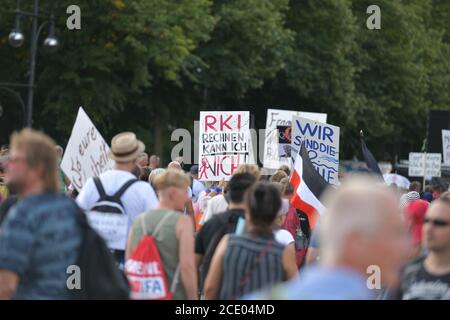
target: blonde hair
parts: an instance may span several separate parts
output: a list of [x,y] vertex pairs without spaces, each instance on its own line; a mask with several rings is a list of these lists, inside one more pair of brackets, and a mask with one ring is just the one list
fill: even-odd
[[234,172],[234,174],[248,173],[252,175],[258,180],[259,180],[260,176],[260,170],[258,166],[253,164],[242,164],[238,166],[238,167]]
[[18,132],[13,133],[11,137],[11,148],[17,149],[25,153],[26,161],[30,168],[41,170],[41,177],[43,181],[44,192],[59,192],[58,165],[58,157],[54,141],[49,137],[43,133],[35,130],[26,128]]
[[271,182],[280,182],[283,178],[287,178],[288,176],[285,171],[279,170],[278,170],[274,173],[275,174],[271,176],[270,181]]
[[156,176],[153,183],[158,192],[163,191],[171,187],[182,188],[186,188],[190,185],[190,181],[188,177],[182,171],[174,169],[169,169],[164,172]]
[[278,170],[280,171],[284,171],[288,177],[289,175],[290,177],[291,172],[290,168],[288,167],[290,166],[283,164],[285,165],[281,165]]

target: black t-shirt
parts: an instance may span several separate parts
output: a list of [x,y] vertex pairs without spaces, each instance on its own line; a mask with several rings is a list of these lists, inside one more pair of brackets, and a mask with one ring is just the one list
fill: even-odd
[[404,287],[402,289],[401,300],[450,300],[450,273],[443,275],[438,276],[430,274],[425,268],[423,262],[422,262],[416,273],[414,278]]
[[230,209],[214,216],[204,224],[198,233],[195,240],[195,253],[201,255],[205,255],[209,244],[213,238],[216,232],[221,226],[222,222],[221,223],[220,217],[227,218],[221,220],[226,220],[231,219],[235,226],[236,227],[239,217],[245,218],[245,213],[243,209]]

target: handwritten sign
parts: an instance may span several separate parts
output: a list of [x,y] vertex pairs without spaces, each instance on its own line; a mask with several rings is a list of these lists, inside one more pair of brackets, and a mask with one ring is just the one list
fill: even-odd
[[443,159],[444,163],[450,165],[450,130],[442,130],[442,137],[443,149],[442,151],[443,155]]
[[[412,177],[423,177],[425,174],[425,177],[441,177],[441,160],[442,155],[439,153],[415,153],[411,152],[409,155],[409,162],[408,175]],[[424,161],[426,156],[426,162]]]
[[289,157],[284,157],[287,148],[284,147],[280,148],[279,143],[279,127],[292,125],[292,120],[293,116],[296,116],[312,120],[319,122],[326,123],[327,119],[327,114],[286,110],[272,109],[268,109],[267,113],[266,124],[263,165],[266,169],[277,169],[282,165],[286,165],[291,166],[291,162]]
[[303,118],[294,116],[292,126],[292,149],[291,153],[293,160],[300,149],[302,142],[305,141],[305,146],[308,151],[309,156],[316,169],[329,184],[339,185],[338,177],[339,163],[339,139],[340,127],[318,122]]
[[97,176],[113,167],[114,163],[108,156],[109,147],[94,125],[85,112],[80,106],[77,116],[64,156],[61,163],[61,167],[66,176],[69,178],[75,188],[80,191],[87,179],[93,176]]
[[235,112],[200,112],[199,156],[199,179],[203,181],[217,181],[222,179],[229,180],[236,169],[240,164],[247,163],[254,163],[249,123],[249,112],[245,111],[237,111]]
[[103,238],[106,241],[108,248],[113,249],[121,250],[125,250],[126,242],[127,238],[128,224],[128,217],[123,214],[98,212],[94,211],[90,211],[87,216],[89,223]]

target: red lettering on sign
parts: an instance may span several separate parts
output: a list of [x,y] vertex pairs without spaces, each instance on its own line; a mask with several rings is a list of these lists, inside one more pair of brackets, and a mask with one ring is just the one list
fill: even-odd
[[[220,131],[240,131],[242,127],[242,119],[241,114],[231,114],[225,117],[222,113],[218,118],[212,115],[205,115],[205,124],[204,131],[208,133],[208,128],[209,129],[215,132]],[[233,126],[229,123],[235,121],[235,126]]]
[[225,131],[223,130],[225,126],[231,131],[232,129],[233,128],[229,126],[228,123],[233,116],[234,115],[229,115],[225,120],[224,122],[223,115],[221,115],[220,118],[220,131]]
[[213,126],[216,124],[217,120],[213,115],[207,115],[205,118],[205,132],[209,131],[206,129],[209,128],[213,131],[217,131],[215,127]]

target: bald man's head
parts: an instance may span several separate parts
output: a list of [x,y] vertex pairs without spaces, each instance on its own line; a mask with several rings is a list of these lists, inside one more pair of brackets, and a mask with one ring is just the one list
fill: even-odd
[[320,221],[321,258],[325,264],[343,264],[363,272],[371,265],[376,265],[380,267],[386,281],[391,282],[396,276],[398,270],[407,258],[398,252],[408,252],[408,244],[406,240],[406,232],[398,208],[398,200],[385,184],[367,177],[351,177],[344,181],[342,185],[336,190],[330,191],[324,199],[324,204],[327,209]]
[[171,161],[173,162],[170,162],[167,168],[170,169],[178,170],[182,170],[181,164],[180,163],[176,161]]

